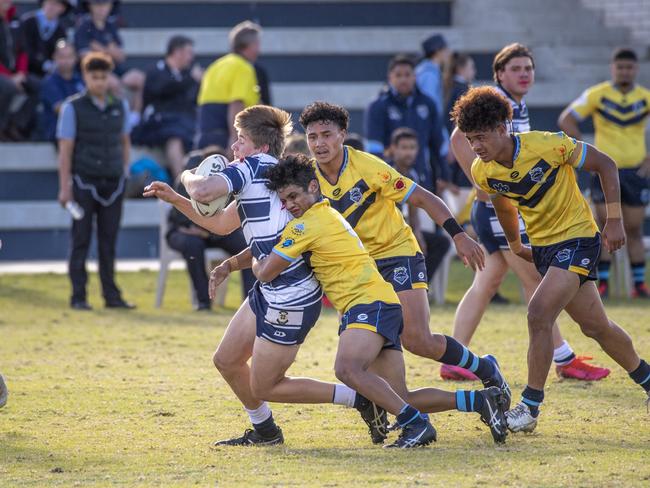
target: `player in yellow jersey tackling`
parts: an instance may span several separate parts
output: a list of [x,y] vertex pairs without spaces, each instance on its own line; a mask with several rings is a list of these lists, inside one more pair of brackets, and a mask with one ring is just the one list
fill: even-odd
[[479,245],[464,232],[442,200],[405,177],[377,157],[344,145],[349,119],[347,111],[342,107],[324,102],[315,102],[305,108],[300,117],[300,122],[307,134],[309,148],[314,157],[316,171],[322,194],[327,197],[332,207],[341,213],[355,231],[374,260],[380,273],[393,287],[402,306],[404,329],[401,338],[405,348],[412,353],[444,363],[468,368],[478,376],[486,387],[497,386],[503,389],[509,404],[510,391],[499,370],[496,360],[493,356],[478,357],[452,337],[431,333],[429,327],[430,312],[427,295],[427,276],[424,258],[412,231],[395,203],[406,203],[424,209],[434,221],[445,229],[451,236],[461,259],[472,268],[483,268],[484,255]]
[[[650,365],[640,359],[627,333],[607,317],[595,284],[601,237],[590,210],[576,183],[574,168],[582,168],[596,173],[600,178],[606,201],[607,219],[602,231],[602,238],[608,250],[613,253],[623,245],[625,238],[621,216],[618,174],[615,163],[606,155],[588,144],[570,138],[563,133],[533,132],[509,134],[508,127],[513,111],[506,98],[492,87],[473,88],[455,104],[452,115],[478,157],[472,165],[472,176],[476,184],[490,195],[511,250],[522,258],[533,262],[543,277],[528,305],[529,350],[528,355],[528,384],[523,392],[521,403],[506,414],[509,428],[514,431],[533,431],[544,395],[543,390],[553,356],[552,325],[563,309],[578,323],[584,334],[595,339],[607,354],[629,373],[630,377],[646,391],[650,391]],[[524,220],[532,248],[521,244],[517,209]]]
[[[646,151],[645,130],[650,114],[650,90],[634,83],[638,72],[638,65],[636,53],[629,49],[618,49],[614,54],[611,65],[612,80],[604,82],[587,89],[581,96],[562,112],[558,122],[560,128],[573,137],[582,138],[578,123],[588,117],[592,117],[595,130],[595,146],[610,156],[618,165],[623,218],[634,285],[633,297],[650,298],[650,292],[645,283],[645,251],[643,241],[643,224],[645,217],[645,208],[650,202],[650,154]],[[592,199],[596,206],[596,215],[600,225],[604,225],[606,217],[605,197],[598,177],[593,177],[591,193]],[[607,297],[610,262],[609,255],[604,248],[598,268],[599,291],[603,297]]]
[[[253,272],[261,282],[270,282],[289,269],[302,257],[308,261],[321,285],[335,308],[342,314],[339,330],[340,337],[335,366],[336,376],[351,388],[396,416],[402,431],[398,439],[387,447],[409,448],[428,444],[435,440],[435,431],[426,417],[419,414],[454,409],[478,412],[490,429],[496,442],[503,442],[507,431],[504,415],[506,399],[500,388],[493,386],[481,391],[459,391],[455,393],[429,388],[408,392],[405,383],[405,371],[400,342],[402,327],[402,308],[393,287],[382,278],[373,260],[348,222],[322,198],[314,168],[306,155],[287,156],[266,172],[267,188],[276,192],[287,209],[295,218],[287,224],[280,239],[267,258],[253,261]],[[255,348],[253,356],[261,374],[272,369],[279,359],[270,355],[256,359]],[[332,388],[321,382],[326,402]]]

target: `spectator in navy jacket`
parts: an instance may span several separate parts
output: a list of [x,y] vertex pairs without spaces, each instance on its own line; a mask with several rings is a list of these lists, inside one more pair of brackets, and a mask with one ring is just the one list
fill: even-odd
[[179,35],[171,38],[168,43],[165,58],[158,61],[156,65],[147,71],[144,89],[144,110],[141,125],[137,127],[133,134],[134,143],[163,147],[170,166],[172,175],[175,179],[184,169],[185,154],[191,149],[195,125],[196,99],[203,71],[198,65],[193,66],[194,60],[193,41],[187,37]]
[[53,63],[52,59],[57,41],[66,38],[66,29],[61,17],[70,9],[70,3],[66,0],[40,0],[40,9],[25,13],[20,19],[20,27],[25,50],[27,54],[29,72],[41,78],[52,72],[53,68]]
[[441,126],[437,108],[434,101],[419,91],[416,85],[415,64],[411,58],[400,54],[390,61],[388,71],[388,83],[369,106],[365,114],[365,136],[367,140],[367,151],[380,157],[385,158],[385,150],[390,146],[392,132],[399,127],[407,127],[414,130],[418,135],[419,148],[415,165],[415,170],[420,177],[421,185],[429,191],[436,191],[436,179],[448,181],[449,175],[447,163],[440,153],[443,143]]
[[76,69],[78,59],[73,45],[62,38],[57,42],[53,59],[55,71],[44,79],[41,86],[40,99],[42,106],[39,124],[41,139],[54,142],[56,138],[56,128],[58,115],[62,102],[67,98],[83,90],[85,86],[82,77]]

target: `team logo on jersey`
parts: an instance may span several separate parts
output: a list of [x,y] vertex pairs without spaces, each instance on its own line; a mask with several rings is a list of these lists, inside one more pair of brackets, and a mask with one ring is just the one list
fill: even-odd
[[340,195],[341,191],[341,189],[339,188],[337,188],[333,190],[333,195],[334,197],[338,197]]
[[393,184],[395,190],[400,191],[404,190],[406,186],[406,184],[403,179],[404,178],[399,178],[394,182],[394,186]]
[[555,257],[559,262],[563,262],[566,261],[571,258],[571,254],[572,254],[570,249],[563,249],[557,253]]
[[368,315],[364,313],[362,313],[357,316],[357,320],[361,322],[366,322],[368,319]]
[[541,183],[543,179],[544,175],[544,172],[542,168],[537,167],[530,169],[529,173],[531,180],[536,183]]
[[388,107],[388,115],[389,119],[393,120],[398,121],[402,119],[402,114],[400,110],[396,107],[392,105]]
[[290,247],[290,246],[294,244],[294,240],[292,239],[287,239],[285,240],[284,240],[281,246],[284,248]]
[[292,231],[294,234],[301,235],[304,233],[305,227],[304,223],[298,223],[293,226]]
[[361,189],[357,187],[353,187],[350,191],[350,198],[354,203],[358,205],[361,200],[363,195]]
[[520,175],[521,174],[517,171],[513,171],[510,175],[510,178],[515,179],[517,179]]
[[286,311],[281,311],[278,313],[277,322],[279,324],[284,325],[288,323],[288,312]]
[[502,183],[498,182],[492,184],[492,188],[496,191],[500,193],[506,193],[510,191],[509,185]]
[[401,285],[402,285],[407,282],[409,278],[408,274],[407,269],[406,267],[398,267],[394,269],[393,278],[393,280]]
[[589,258],[585,258],[581,260],[581,266],[585,267],[589,265],[591,261],[590,260]]
[[387,183],[390,182],[391,178],[391,176],[389,172],[385,172],[381,173],[378,173],[378,174],[380,178],[383,183]]
[[416,107],[416,111],[419,117],[423,119],[427,119],[429,116],[429,109],[427,105],[421,104]]

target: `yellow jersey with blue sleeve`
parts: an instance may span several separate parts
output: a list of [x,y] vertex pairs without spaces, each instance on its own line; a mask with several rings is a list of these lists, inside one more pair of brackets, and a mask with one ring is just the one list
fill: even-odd
[[385,281],[379,273],[373,260],[348,222],[324,199],[316,203],[299,218],[291,220],[286,226],[278,243],[273,249],[274,253],[291,262],[302,257],[309,263],[328,298],[339,312],[344,313],[356,305],[372,303],[378,301],[388,304],[399,304],[398,298],[391,285]]
[[612,82],[604,82],[587,89],[581,96],[570,105],[571,112],[580,122],[591,115],[593,119],[595,134],[595,147],[608,154],[616,163],[619,168],[633,168],[639,166],[646,156],[645,128],[650,112],[650,90],[637,85],[630,92],[622,93]]
[[[514,134],[515,149],[512,168],[508,168],[494,161],[485,162],[478,158],[474,160],[471,169],[474,180],[479,187],[490,194],[499,194],[510,199],[518,210],[525,223],[530,242],[534,246],[545,246],[576,238],[587,237],[594,237],[598,230],[590,209],[577,184],[574,169],[582,168],[586,154],[586,145],[582,145],[579,150],[577,141],[562,132],[555,133],[536,131],[531,132]],[[568,162],[576,150],[580,151],[572,167]]]
[[323,195],[329,199],[332,207],[343,215],[355,231],[374,260],[398,256],[413,256],[420,251],[417,241],[411,229],[406,223],[396,203],[405,203],[417,185],[380,159],[368,153],[344,145],[344,159],[336,182],[331,183],[325,178],[316,162],[316,172]]
[[247,107],[258,104],[260,99],[260,93],[254,66],[242,56],[234,53],[230,53],[214,61],[207,69],[202,80],[198,97],[198,104],[228,104],[235,101],[240,101]]

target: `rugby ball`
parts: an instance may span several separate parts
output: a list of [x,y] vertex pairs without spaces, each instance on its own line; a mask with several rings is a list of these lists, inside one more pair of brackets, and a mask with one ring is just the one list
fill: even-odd
[[[213,176],[217,174],[227,167],[229,163],[228,159],[224,156],[220,154],[216,154],[208,157],[203,160],[196,169],[195,174],[202,176]],[[226,194],[208,203],[204,203],[191,199],[192,206],[197,213],[204,217],[210,217],[222,210],[228,203],[230,198],[230,194]]]

